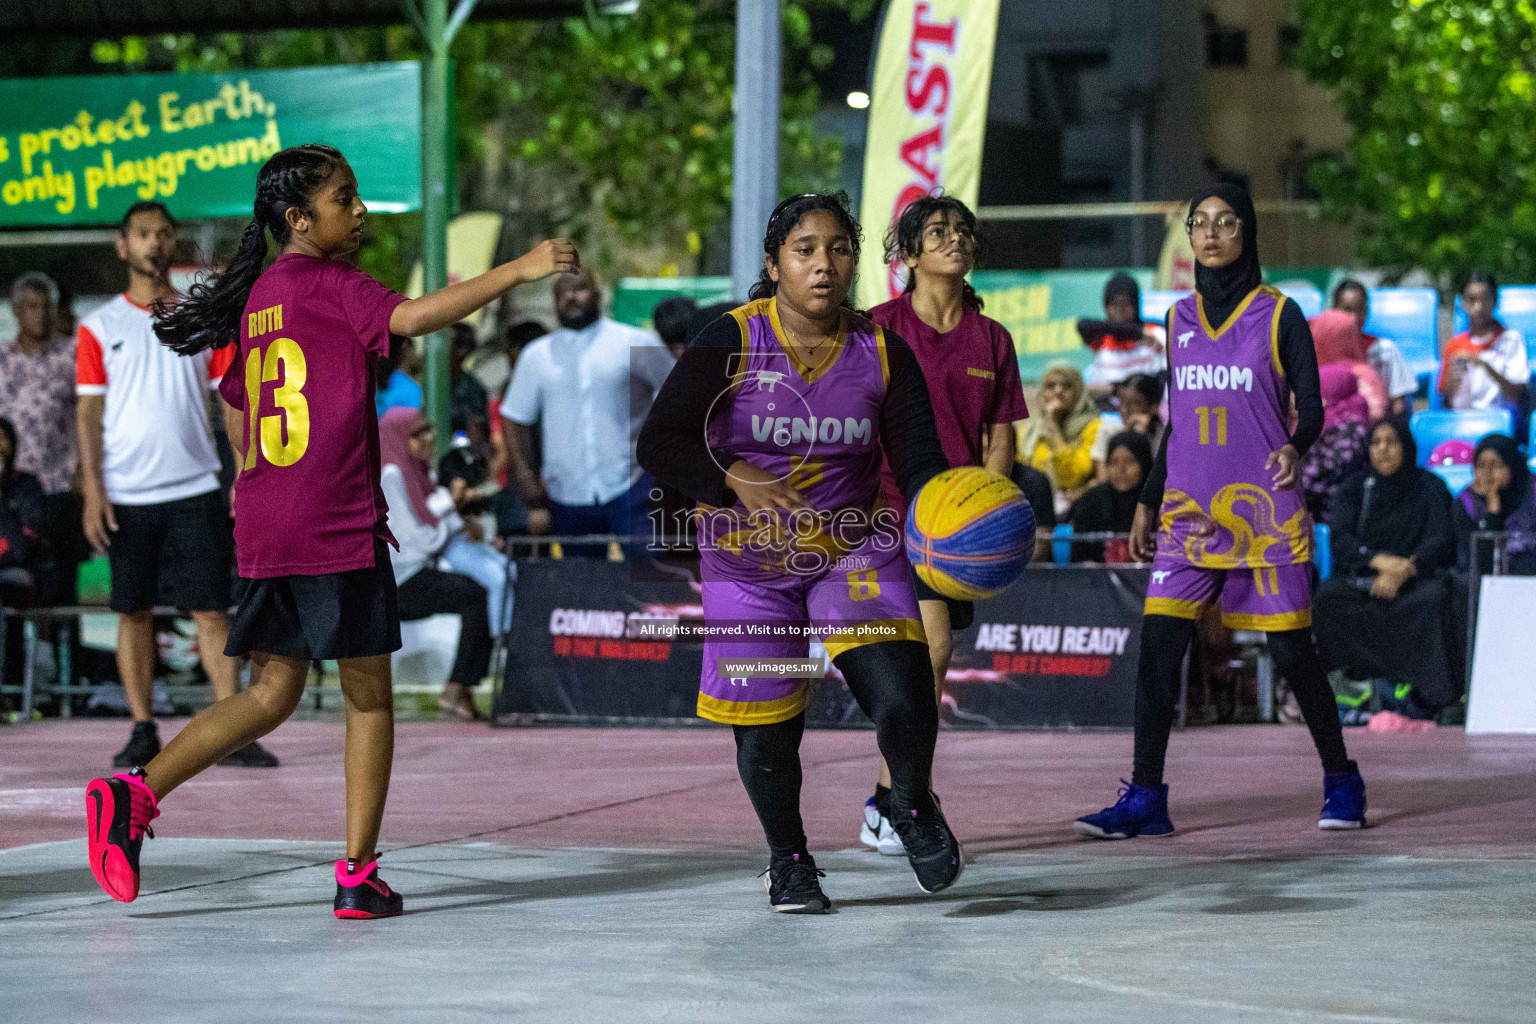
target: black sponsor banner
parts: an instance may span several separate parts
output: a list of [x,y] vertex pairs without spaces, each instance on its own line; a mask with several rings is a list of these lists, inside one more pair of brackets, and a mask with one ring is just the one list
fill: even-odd
[[946,690],[955,699],[959,721],[977,726],[1132,727],[1142,608],[1149,580],[1148,569],[1096,566],[1065,566],[1027,570],[1021,581],[1000,596],[976,604],[973,625],[954,635],[954,650]]
[[[571,721],[638,720],[697,721],[694,712],[703,651],[696,627],[703,624],[698,584],[633,579],[626,564],[573,559],[520,561],[507,674],[495,711],[498,720],[527,715]],[[1032,570],[1005,594],[977,604],[974,624],[954,636],[955,651],[946,690],[958,706],[952,722],[959,727],[1131,727],[1141,608],[1148,581],[1147,570],[1073,566]],[[828,726],[869,724],[831,666],[827,678],[814,680],[808,723]],[[656,630],[658,621],[682,628]],[[811,644],[810,655],[821,656],[820,644]]]

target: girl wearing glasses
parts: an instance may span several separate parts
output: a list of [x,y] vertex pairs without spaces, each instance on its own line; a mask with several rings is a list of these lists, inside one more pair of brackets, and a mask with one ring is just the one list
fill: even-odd
[[[1163,771],[1181,662],[1203,606],[1219,599],[1228,628],[1264,631],[1275,664],[1291,684],[1323,763],[1325,800],[1318,826],[1324,829],[1361,828],[1365,822],[1365,789],[1357,767],[1347,756],[1335,704],[1311,631],[1311,552],[1313,528],[1298,481],[1301,457],[1321,433],[1324,417],[1315,351],[1307,322],[1296,303],[1261,283],[1254,206],[1245,191],[1223,183],[1192,202],[1186,224],[1197,261],[1196,292],[1174,304],[1167,318],[1170,422],[1135,516],[1129,545],[1135,560],[1154,562],[1142,628],[1135,717],[1133,777],[1115,805],[1076,821],[1078,833],[1103,840],[1173,833]],[[1287,429],[1292,397],[1299,414],[1294,432]]]

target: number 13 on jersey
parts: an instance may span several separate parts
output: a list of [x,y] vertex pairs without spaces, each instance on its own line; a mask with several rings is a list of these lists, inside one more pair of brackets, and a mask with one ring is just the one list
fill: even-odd
[[[296,463],[307,450],[310,433],[309,405],[301,392],[306,383],[307,367],[302,348],[292,339],[280,337],[273,340],[264,351],[255,347],[248,355],[245,366],[245,382],[248,422],[248,441],[243,470],[255,468],[258,448],[262,456],[273,465],[283,467]],[[280,379],[283,383],[273,391],[272,399],[280,414],[259,416],[262,385]]]

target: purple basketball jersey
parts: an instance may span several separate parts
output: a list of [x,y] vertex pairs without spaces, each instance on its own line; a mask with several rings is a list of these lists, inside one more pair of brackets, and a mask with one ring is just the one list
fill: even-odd
[[[724,469],[738,458],[788,481],[820,514],[816,522],[798,521],[792,535],[773,536],[759,524],[749,523],[739,499],[730,510],[699,509],[700,548],[723,558],[741,560],[761,567],[801,549],[833,559],[861,544],[879,521],[880,413],[889,376],[883,331],[869,320],[845,311],[841,334],[817,366],[807,366],[777,339],[783,336],[775,299],[757,300],[731,312],[741,330],[741,352],[732,365],[732,384],[719,400],[730,404],[727,412],[711,419],[707,441]],[[894,544],[900,539],[898,516],[888,513]],[[804,572],[802,566],[784,565],[785,570]]]
[[1279,359],[1278,330],[1284,295],[1263,285],[1249,294],[1225,323],[1214,329],[1207,321],[1198,293],[1174,305],[1168,329],[1171,427],[1158,554],[1160,561],[1172,560],[1212,569],[1259,568],[1310,561],[1313,528],[1299,485],[1279,490],[1272,485],[1274,469],[1264,466],[1269,455],[1288,443],[1289,393]]

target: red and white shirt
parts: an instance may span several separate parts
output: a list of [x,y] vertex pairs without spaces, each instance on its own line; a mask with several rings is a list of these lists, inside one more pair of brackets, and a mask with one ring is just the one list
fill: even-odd
[[235,352],[233,347],[181,357],[163,344],[154,333],[151,311],[120,295],[81,320],[78,330],[76,367],[77,395],[104,395],[103,438],[103,473],[108,499],[115,504],[136,505],[158,504],[200,495],[217,489],[220,465],[211,430],[207,391],[217,387]]

